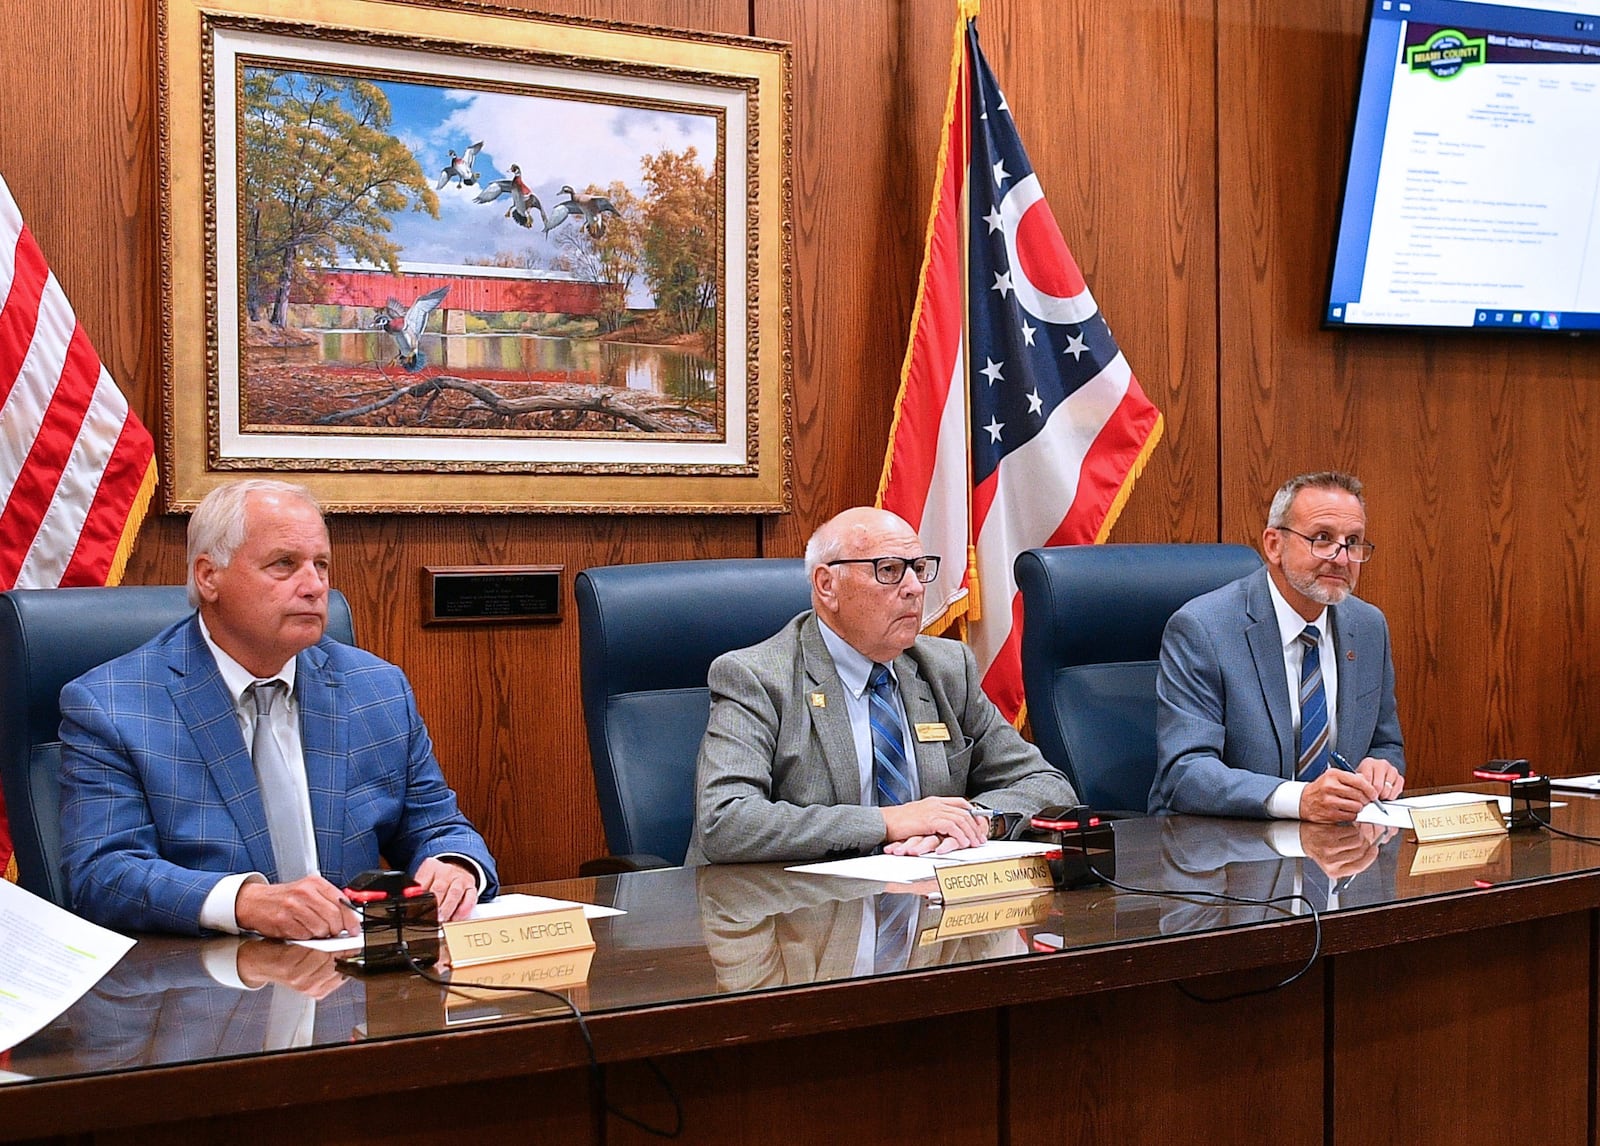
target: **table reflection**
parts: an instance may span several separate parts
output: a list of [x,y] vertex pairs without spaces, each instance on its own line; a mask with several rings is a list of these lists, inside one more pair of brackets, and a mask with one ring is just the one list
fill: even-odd
[[339,972],[330,954],[265,940],[227,937],[200,942],[168,939],[142,939],[89,993],[37,1039],[69,1047],[75,1069],[93,1071],[172,1063],[352,1041],[363,1037],[366,1020],[364,984]]
[[1017,927],[1000,920],[996,926],[976,935],[947,935],[938,928],[943,911],[916,892],[884,891],[882,884],[829,877],[799,875],[769,865],[714,865],[696,869],[702,931],[716,975],[718,990],[725,993],[930,968],[1024,953],[1028,947]]
[[[1161,897],[1161,932],[1171,934],[1234,926],[1329,910],[1388,902],[1394,898],[1397,847],[1384,847],[1396,838],[1395,830],[1367,824],[1320,825],[1286,821],[1247,821],[1174,817],[1161,820],[1161,870],[1159,888],[1173,895]],[[1226,902],[1220,896],[1250,902]],[[1198,896],[1182,896],[1183,892],[1205,893]]]

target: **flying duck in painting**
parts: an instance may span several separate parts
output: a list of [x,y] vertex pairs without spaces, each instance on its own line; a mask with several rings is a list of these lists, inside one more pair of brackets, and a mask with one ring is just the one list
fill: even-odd
[[477,141],[469,146],[461,156],[452,148],[449,152],[449,160],[442,170],[435,190],[442,189],[453,180],[465,187],[476,186],[479,181],[479,175],[474,169],[476,157],[484,145],[483,141]]
[[561,202],[556,204],[545,214],[544,231],[545,236],[565,222],[570,217],[581,217],[581,212],[575,207],[571,206],[566,202]]
[[520,168],[516,163],[509,166],[510,178],[495,180],[485,185],[474,199],[476,203],[492,202],[503,196],[510,196],[510,204],[505,215],[524,228],[532,228],[532,212],[537,211],[543,221],[545,214],[541,202],[524,181]]
[[560,190],[569,197],[566,201],[556,204],[558,208],[565,207],[570,214],[576,215],[581,214],[583,230],[594,238],[603,237],[605,230],[605,221],[602,216],[607,213],[620,218],[620,214],[609,198],[603,196],[577,193],[571,185],[564,185]]
[[408,373],[418,373],[425,367],[427,359],[418,345],[429,316],[441,303],[450,290],[448,284],[420,296],[407,308],[394,298],[389,299],[386,307],[378,311],[372,323],[372,327],[384,330],[393,337],[398,347],[398,361]]

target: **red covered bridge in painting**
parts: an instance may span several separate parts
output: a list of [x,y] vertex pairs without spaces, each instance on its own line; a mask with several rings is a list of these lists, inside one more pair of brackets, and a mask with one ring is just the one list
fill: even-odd
[[346,266],[314,271],[315,288],[295,290],[291,302],[376,308],[383,308],[391,297],[408,306],[414,299],[443,285],[451,288],[442,305],[446,333],[464,330],[464,313],[522,312],[591,315],[601,310],[603,285],[574,278],[564,272],[495,267],[466,267],[458,265],[401,262],[397,273],[380,268]]

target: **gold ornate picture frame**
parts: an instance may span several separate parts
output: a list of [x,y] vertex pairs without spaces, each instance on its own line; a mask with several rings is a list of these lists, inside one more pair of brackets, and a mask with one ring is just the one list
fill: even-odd
[[376,0],[162,0],[160,36],[164,458],[168,510],[190,510],[211,487],[240,476],[283,475],[308,484],[331,511],[771,513],[790,509],[790,59],[787,46],[769,41],[511,13],[478,5]]

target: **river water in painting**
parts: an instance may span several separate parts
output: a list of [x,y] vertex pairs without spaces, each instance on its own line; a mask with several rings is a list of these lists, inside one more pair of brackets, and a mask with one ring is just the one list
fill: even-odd
[[[649,392],[686,403],[703,403],[715,400],[717,389],[715,360],[674,347],[512,334],[429,335],[422,336],[421,348],[430,366],[490,382],[496,379],[564,382]],[[337,330],[319,332],[322,361],[331,365],[362,366],[391,360],[396,352],[393,337],[381,331]]]

